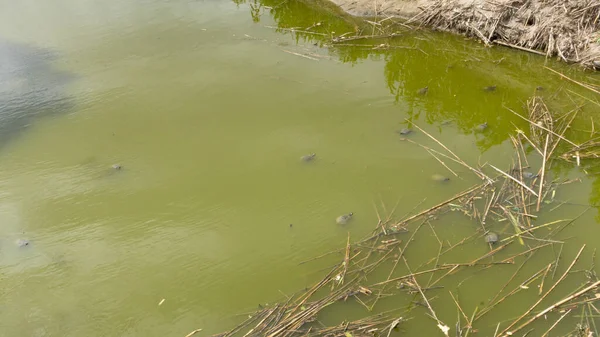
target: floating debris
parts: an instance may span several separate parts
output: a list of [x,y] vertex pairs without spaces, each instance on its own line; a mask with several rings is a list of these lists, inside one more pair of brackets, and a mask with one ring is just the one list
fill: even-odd
[[417,94],[421,95],[425,95],[427,94],[429,89],[428,88],[427,86],[422,88],[417,91]]
[[305,155],[301,157],[301,161],[308,162],[309,162],[315,159],[316,155],[316,153],[310,153],[312,154]]
[[482,89],[487,92],[492,92],[496,90],[497,88],[496,84],[491,86],[487,86]]
[[122,169],[122,165],[118,164],[113,164],[111,167],[115,170],[120,170]]

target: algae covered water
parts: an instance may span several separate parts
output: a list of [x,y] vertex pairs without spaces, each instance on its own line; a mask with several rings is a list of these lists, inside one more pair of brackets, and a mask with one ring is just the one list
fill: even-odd
[[[436,145],[425,133],[429,133],[473,167],[489,163],[504,170],[512,164],[514,151],[509,135],[530,126],[510,110],[523,114],[527,100],[537,92],[559,116],[578,108],[578,114],[565,136],[578,144],[594,136],[598,97],[545,69],[545,65],[582,81],[599,84],[597,75],[578,71],[536,56],[505,49],[491,49],[459,37],[423,31],[405,31],[393,41],[350,41],[331,43],[333,37],[353,36],[362,24],[327,7],[314,6],[301,1],[196,1],[58,1],[1,2],[0,6],[0,77],[0,107],[3,120],[0,153],[0,336],[183,336],[200,327],[204,336],[228,330],[258,309],[316,283],[342,255],[300,264],[309,259],[346,246],[348,236],[357,241],[375,230],[379,216],[393,212],[397,218],[433,206],[481,181],[465,167],[449,163],[456,177],[418,144]],[[551,257],[564,259],[555,273],[561,274],[585,242],[580,270],[591,269],[593,249],[599,248],[597,166],[592,158],[579,165],[558,161],[550,172],[552,178],[573,183],[562,186],[538,223],[578,218],[556,238],[568,242]],[[512,270],[497,269],[481,277],[468,277],[464,304],[471,314],[478,303],[488,301],[487,290],[500,288]],[[454,244],[478,230],[478,222],[451,215],[434,222],[440,241]],[[530,293],[482,323],[481,332],[492,336],[498,319],[521,315],[534,295]],[[414,267],[437,253],[440,246],[430,230],[415,238]],[[403,334],[439,333],[424,309],[411,314]],[[452,253],[455,262],[488,250],[483,238]],[[320,319],[335,321],[360,316],[362,308],[355,302]],[[431,304],[448,323],[456,321],[456,307],[434,300]],[[541,258],[522,274],[526,277],[549,263]],[[494,229],[504,237],[511,235],[511,227],[501,223]],[[565,280],[564,287],[575,290],[581,279]],[[339,215],[354,214],[343,226],[335,222]],[[571,320],[561,331],[564,335],[576,326]],[[15,243],[19,239],[30,241],[24,248]],[[398,133],[403,129],[414,130],[406,136]],[[441,174],[451,180],[433,179]],[[313,160],[301,160],[314,152]]]

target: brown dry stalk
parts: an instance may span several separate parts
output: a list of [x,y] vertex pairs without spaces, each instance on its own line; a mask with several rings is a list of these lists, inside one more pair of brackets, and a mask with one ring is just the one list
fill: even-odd
[[449,199],[421,212],[399,222],[402,225],[414,219],[438,209],[462,197],[471,193],[488,185],[488,183],[484,183],[482,184],[476,185],[463,192],[460,193]]
[[197,329],[193,331],[186,335],[185,337],[190,337],[197,333],[202,331],[202,329]]
[[507,294],[495,302],[491,301],[489,305],[485,308],[477,315],[476,320],[477,320],[484,316],[498,305],[507,299],[520,291],[524,289],[523,286],[532,282],[537,279],[544,270],[545,269],[541,269],[528,278],[517,286]]
[[530,323],[533,319],[527,322],[527,324],[523,324],[513,331],[508,331],[527,315],[543,300],[548,296],[563,279],[567,276],[569,272],[578,260],[586,245],[584,244],[581,248],[572,262],[563,274],[555,284],[533,305],[522,315],[500,333],[500,336],[504,336],[506,337],[512,335],[516,331],[520,330],[523,327]]
[[340,281],[340,283],[343,283],[344,278],[346,274],[350,261],[350,233],[348,233],[347,242],[344,260],[343,265],[343,270],[341,274]]
[[[532,125],[536,127],[546,131],[568,143],[575,147],[579,147],[580,146],[567,139],[561,135],[545,127],[533,122],[525,117],[522,116],[513,110],[505,106],[504,106],[506,109],[510,111],[517,116],[527,121]],[[541,152],[538,148],[538,151],[541,155]]]
[[459,311],[460,312],[467,323],[469,322],[469,318],[468,317],[465,313],[461,307],[459,303],[450,290],[449,293],[452,298],[452,299],[455,303]]
[[541,337],[546,337],[555,326],[558,325],[559,322],[570,313],[572,309],[569,309],[562,315],[557,320]]
[[549,263],[543,275],[542,280],[539,287],[539,295],[542,295],[544,286],[544,282],[549,271],[553,263]]
[[537,319],[544,316],[549,312],[553,310],[563,304],[582,295],[591,290],[599,286],[600,286],[600,281],[597,281],[592,284],[576,293],[569,296],[555,303],[534,316],[524,323],[519,326],[509,333],[507,332],[506,336],[510,336],[524,327],[528,325]]
[[542,199],[542,191],[544,184],[545,171],[546,163],[548,158],[547,157],[548,144],[550,135],[546,133],[546,138],[545,143],[543,157],[540,182],[538,193],[538,198],[536,207],[536,211],[539,212],[540,208],[540,204]]
[[592,91],[598,94],[600,94],[600,92],[589,85],[579,82],[565,75],[546,66],[543,67],[548,70],[549,70],[554,73],[576,84],[582,87]]
[[[415,275],[411,276],[413,282],[416,286],[418,290],[426,304],[428,309],[429,309],[431,316],[438,322],[437,327],[443,332],[445,336],[448,336],[449,327],[438,318],[435,312],[431,306],[428,300],[418,282],[414,276]],[[403,256],[402,258],[407,268],[412,275],[412,271],[411,271],[407,261]]]
[[[495,306],[494,302],[496,299],[504,290],[515,278],[519,273],[519,272],[525,265],[529,260],[532,256],[529,256],[522,262],[509,279],[499,290],[493,298],[489,301],[491,307]],[[485,310],[485,308],[481,310]]]
[[509,245],[513,243],[515,241],[510,241],[496,248],[484,255],[474,260],[469,264],[472,264],[473,265],[482,260],[493,255],[507,247]]
[[414,128],[415,127],[426,135],[451,154],[459,163],[467,168],[473,172],[482,179],[489,181],[487,182],[492,182],[492,181],[489,177],[479,170],[476,169],[472,167],[465,162],[453,152],[442,143],[417,125],[413,123]]
[[538,197],[538,194],[533,190],[529,187],[511,175],[501,170],[490,164],[488,165],[503,175],[510,179],[524,188],[537,197]]

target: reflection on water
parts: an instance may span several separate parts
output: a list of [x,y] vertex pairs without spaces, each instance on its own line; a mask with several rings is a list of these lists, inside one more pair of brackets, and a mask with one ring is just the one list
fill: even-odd
[[65,87],[71,77],[66,73],[53,68],[51,62],[57,56],[48,51],[21,43],[11,42],[0,38],[0,142],[4,144],[7,139],[32,123],[35,117],[46,116],[65,111],[69,108],[68,98],[65,92]]
[[[357,46],[331,45],[331,37],[364,29],[361,23],[329,8],[319,9],[300,1],[255,1],[251,5],[240,1],[162,2],[153,0],[97,2],[65,0],[56,2],[6,3],[0,13],[0,31],[11,46],[40,46],[56,55],[48,59],[42,51],[11,52],[6,55],[41,55],[44,62],[11,56],[13,68],[1,68],[0,75],[16,79],[2,84],[1,98],[35,114],[50,108],[64,113],[36,119],[27,132],[5,146],[0,154],[0,280],[0,336],[182,336],[199,327],[207,333],[225,331],[241,318],[236,315],[301,289],[320,278],[327,263],[297,265],[304,260],[344,245],[348,231],[354,240],[370,233],[377,221],[373,204],[397,205],[397,215],[433,205],[478,182],[467,170],[456,169],[460,177],[442,185],[431,181],[431,175],[448,173],[427,152],[399,139],[397,131],[414,123],[433,134],[471,164],[490,162],[499,167],[507,167],[512,151],[507,137],[515,128],[527,129],[527,124],[505,108],[522,113],[524,102],[540,84],[549,105],[563,112],[582,99],[571,93],[586,94],[542,70],[544,59],[496,48],[490,50],[458,37],[420,31],[406,32],[398,39],[354,41]],[[580,178],[583,182],[566,186],[556,197],[568,202],[549,215],[571,218],[600,193],[585,174],[558,162],[551,169],[556,178]],[[594,221],[588,212],[566,233],[597,247],[588,225]],[[451,241],[471,233],[477,224],[450,221],[443,234]],[[588,118],[597,112],[591,104],[582,106],[575,129],[589,130]],[[3,248],[21,236],[32,241],[27,250]],[[335,218],[352,211],[355,217],[346,227],[337,226]],[[424,143],[429,140],[422,132],[413,132],[411,140]],[[315,162],[306,163],[299,159],[308,153],[317,153]],[[490,129],[478,134],[474,128],[485,121]],[[488,85],[497,85],[496,92],[483,91]],[[430,89],[426,95],[416,94],[425,85]],[[72,96],[69,106],[57,104]],[[422,244],[423,252],[438,248]],[[66,82],[65,72],[78,79]],[[123,168],[117,172],[111,167],[118,162]],[[593,175],[593,163],[583,166]],[[374,48],[385,42],[390,48]]]
[[[464,37],[420,31],[409,31],[403,25],[392,26],[393,32],[400,37],[340,41],[339,36],[348,38],[358,33],[365,34],[366,26],[358,27],[360,21],[342,14],[337,8],[319,8],[300,1],[252,0],[251,14],[255,22],[259,22],[262,16],[257,14],[256,8],[264,9],[259,14],[267,12],[276,19],[279,33],[291,35],[298,45],[316,43],[327,46],[331,54],[344,63],[356,64],[368,59],[383,60],[383,72],[387,86],[396,103],[407,113],[407,124],[422,117],[430,124],[438,125],[439,133],[451,122],[456,125],[460,133],[475,135],[479,150],[483,152],[493,146],[506,142],[511,130],[529,130],[528,122],[514,116],[510,110],[525,113],[525,101],[532,95],[542,95],[552,111],[559,114],[568,112],[575,108],[581,110],[574,123],[576,129],[566,135],[576,143],[582,143],[590,138],[590,132],[595,129],[590,122],[598,112],[593,94],[578,87],[570,86],[542,68],[550,65],[569,75],[596,84],[600,83],[598,76],[586,76],[557,62],[546,60],[535,55],[499,48],[492,49],[472,43],[464,43]],[[564,176],[572,166],[559,161],[551,167],[556,176]],[[477,125],[487,123],[497,131],[486,133],[484,137],[477,135]],[[593,188],[589,203],[594,207],[599,207],[600,189]],[[583,163],[589,176],[595,177],[595,160]],[[418,90],[426,85],[430,89],[426,98],[418,94]],[[237,4],[246,3],[246,0],[236,0]],[[488,86],[498,90],[489,91]]]

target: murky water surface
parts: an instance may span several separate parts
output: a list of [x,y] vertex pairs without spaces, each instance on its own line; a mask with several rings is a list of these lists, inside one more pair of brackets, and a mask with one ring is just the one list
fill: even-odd
[[[517,129],[529,130],[528,124],[509,110],[523,113],[526,100],[537,90],[560,115],[580,105],[580,112],[566,136],[579,142],[589,138],[598,114],[598,98],[544,69],[546,65],[584,81],[599,84],[598,75],[580,72],[540,57],[499,48],[490,49],[461,37],[423,31],[405,32],[388,48],[380,40],[346,42],[328,46],[329,37],[358,29],[356,22],[328,9],[313,8],[296,1],[233,2],[221,1],[0,1],[0,336],[182,336],[199,327],[208,335],[229,329],[260,304],[276,301],[315,282],[336,259],[299,265],[303,261],[345,245],[348,231],[355,240],[367,235],[377,225],[376,209],[395,207],[398,218],[414,209],[428,208],[480,181],[465,168],[452,164],[459,177],[442,184],[431,180],[433,174],[451,174],[421,147],[401,141],[397,131],[415,122],[471,165],[490,163],[507,170],[514,156],[509,137]],[[555,204],[548,206],[539,223],[583,215],[559,235],[566,240],[558,273],[563,271],[584,242],[587,246],[578,271],[589,267],[593,250],[600,247],[597,212],[600,192],[596,163],[587,161],[580,167],[558,161],[550,171],[555,179],[580,179],[558,190]],[[498,269],[464,278],[460,291],[469,314],[505,281],[497,275],[508,275],[515,269]],[[453,244],[477,230],[479,224],[459,216],[449,216],[436,221],[436,234]],[[517,299],[479,326],[482,335],[492,336],[496,322],[521,315],[530,299],[520,305]],[[414,336],[440,334],[424,309],[413,313],[404,334]],[[415,237],[413,259],[415,266],[435,255],[439,247],[429,231]],[[488,247],[478,241],[455,252],[452,258],[460,262],[477,250],[483,255]],[[438,314],[450,322],[456,321],[456,306],[439,301]],[[549,262],[539,256],[522,275],[526,277]],[[354,219],[346,226],[335,225],[336,216],[353,211]],[[422,131],[409,135],[416,142],[436,146]],[[354,315],[358,308],[351,306],[324,319]],[[499,223],[495,230],[510,236],[512,227]],[[573,321],[556,330],[563,334],[575,328]],[[473,128],[486,121],[490,128],[477,134]],[[300,157],[315,152],[315,160],[303,162]],[[574,290],[581,279],[564,282]],[[19,239],[30,240],[25,247],[14,243]],[[498,86],[494,92],[482,90],[487,86]]]

